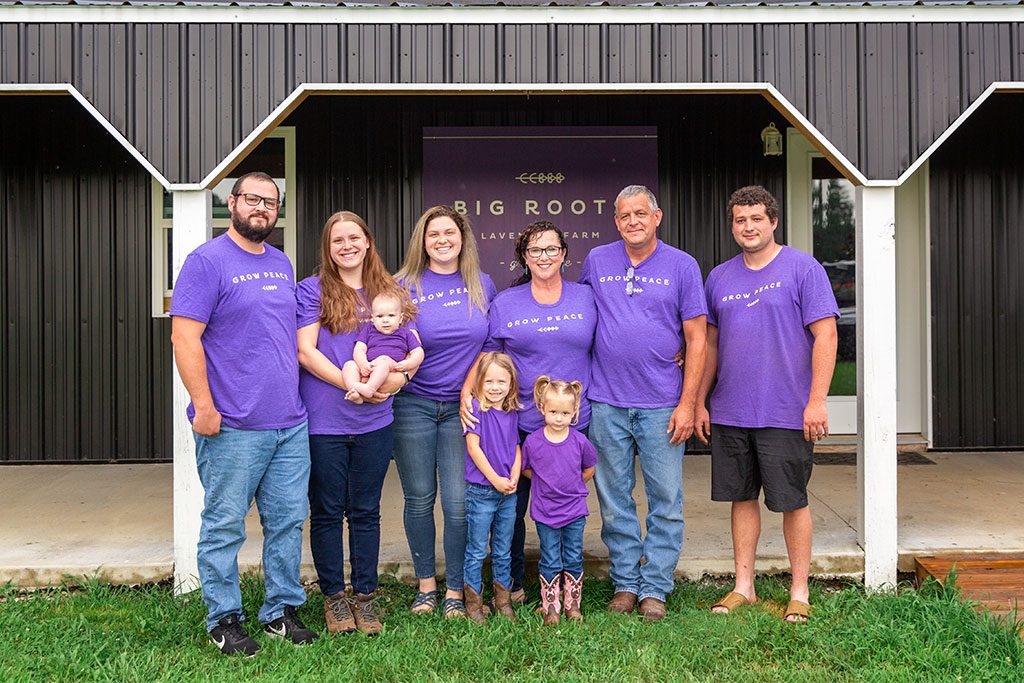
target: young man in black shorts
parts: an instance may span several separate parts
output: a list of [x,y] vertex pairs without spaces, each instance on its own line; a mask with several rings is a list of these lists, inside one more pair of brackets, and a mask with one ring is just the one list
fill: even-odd
[[[712,270],[704,287],[708,302],[708,353],[695,416],[698,438],[712,446],[712,500],[732,502],[732,529],[736,579],[735,588],[711,609],[722,614],[757,600],[753,582],[757,543],[760,533],[759,493],[763,488],[767,509],[783,514],[783,529],[793,577],[785,619],[800,622],[809,618],[808,581],[812,540],[812,521],[807,498],[814,442],[828,435],[826,399],[836,359],[838,307],[824,268],[812,256],[775,242],[774,232],[778,224],[778,203],[762,186],[737,189],[730,198],[727,210],[734,238],[743,252]],[[704,401],[717,374],[718,381],[708,411]]]

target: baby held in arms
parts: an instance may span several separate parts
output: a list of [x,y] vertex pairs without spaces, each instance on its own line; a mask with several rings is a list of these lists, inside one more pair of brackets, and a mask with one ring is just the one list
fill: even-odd
[[372,325],[363,325],[359,330],[353,352],[353,359],[345,363],[342,369],[343,377],[348,390],[345,399],[361,404],[364,399],[373,397],[385,381],[390,371],[410,372],[418,368],[424,359],[422,345],[415,331],[407,326],[400,297],[393,293],[386,292],[375,296],[371,304]]

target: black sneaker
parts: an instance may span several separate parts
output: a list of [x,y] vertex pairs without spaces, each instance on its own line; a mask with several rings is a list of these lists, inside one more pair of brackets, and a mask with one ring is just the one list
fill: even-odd
[[219,621],[217,626],[212,629],[209,633],[210,638],[223,654],[243,653],[247,657],[252,657],[260,650],[260,646],[247,634],[240,622],[238,615],[231,615]]
[[285,606],[283,616],[264,625],[264,630],[269,636],[284,638],[296,645],[310,644],[318,638],[317,634],[305,626],[296,613],[296,608],[292,606]]

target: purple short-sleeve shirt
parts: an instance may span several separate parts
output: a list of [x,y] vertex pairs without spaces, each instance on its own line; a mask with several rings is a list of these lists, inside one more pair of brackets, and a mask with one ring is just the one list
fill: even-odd
[[[401,391],[436,401],[458,401],[465,376],[480,352],[487,336],[487,314],[472,304],[465,281],[461,273],[439,274],[429,270],[424,271],[418,288],[404,282],[419,310],[415,326],[423,344],[425,359],[412,379]],[[485,301],[490,303],[497,291],[489,276],[480,274]]]
[[597,461],[596,449],[583,434],[570,428],[567,438],[559,443],[552,443],[541,428],[527,436],[522,446],[522,470],[532,470],[530,502],[530,511],[532,519],[553,528],[561,528],[589,513],[586,501],[588,490],[582,476],[582,470],[595,466]]
[[[479,424],[472,425],[468,433],[476,433],[480,438],[480,446],[488,462],[499,476],[508,477],[514,464],[516,451],[518,444],[518,421],[516,412],[505,412],[495,407],[483,412],[478,401],[473,399],[472,404],[473,412],[480,420]],[[464,477],[466,482],[488,486],[492,485],[472,460],[467,448]]]
[[410,351],[422,346],[413,331],[408,326],[402,326],[389,334],[382,333],[371,324],[360,326],[357,333],[356,342],[361,342],[367,346],[367,359],[371,361],[380,356],[387,356],[397,362],[404,360]]
[[[351,435],[368,433],[390,425],[393,421],[392,398],[377,404],[364,403],[358,404],[345,400],[345,392],[303,369],[300,374],[299,391],[309,414],[309,433],[315,435]],[[340,368],[352,357],[358,330],[334,335],[324,326],[320,326],[317,347],[333,364]],[[298,312],[297,319],[299,328],[319,322],[321,303],[320,277],[315,276],[302,280],[297,287]],[[364,319],[360,326],[371,325]]]
[[[593,354],[590,399],[620,407],[645,408],[663,408],[678,405],[682,387],[682,375],[674,359],[683,347],[682,322],[707,314],[700,269],[693,257],[658,240],[655,251],[641,263],[633,267],[622,240],[592,249],[583,265],[580,280],[592,286],[599,315]],[[632,267],[632,295],[626,290]]]
[[523,407],[519,412],[520,428],[525,431],[533,431],[543,426],[543,418],[533,402],[533,384],[541,374],[567,381],[579,381],[584,385],[578,427],[583,428],[589,425],[590,407],[587,395],[591,379],[591,352],[597,320],[597,309],[590,287],[571,282],[563,282],[560,300],[552,304],[540,304],[535,300],[529,283],[505,290],[496,296],[489,311],[489,335],[484,351],[502,351],[511,357],[518,373],[519,399]]
[[825,270],[812,256],[785,245],[772,261],[760,270],[748,269],[741,254],[711,270],[706,285],[709,324],[718,327],[718,361],[717,384],[709,402],[712,423],[751,428],[770,427],[803,430],[803,410],[808,400],[811,385],[813,336],[807,326],[826,317],[839,317],[837,304]]
[[[263,254],[252,254],[239,247],[227,233],[205,243],[188,255],[175,284],[170,311],[171,316],[188,318],[207,324],[201,338],[205,356],[207,377],[214,405],[226,426],[248,430],[284,429],[298,425],[306,419],[306,411],[299,397],[295,309],[295,287],[293,269],[287,257],[273,246],[266,245]],[[188,420],[195,418],[192,404],[187,409]]]

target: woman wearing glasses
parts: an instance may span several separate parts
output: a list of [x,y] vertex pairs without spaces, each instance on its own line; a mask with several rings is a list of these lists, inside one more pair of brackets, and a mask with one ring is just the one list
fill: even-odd
[[[568,252],[563,232],[550,221],[537,221],[526,226],[515,242],[516,261],[523,266],[523,272],[511,287],[496,296],[488,313],[489,333],[483,351],[502,351],[512,358],[519,374],[520,401],[523,407],[519,412],[520,439],[544,426],[544,419],[533,403],[533,384],[540,375],[568,381],[579,381],[584,385],[577,429],[586,435],[590,417],[590,407],[586,397],[590,381],[591,353],[597,319],[596,304],[589,286],[563,280],[562,273]],[[525,518],[530,492],[530,480],[522,477],[518,483],[518,500],[512,548],[512,598],[514,602],[523,602]],[[462,423],[478,422],[472,414],[469,390],[475,383],[477,368],[473,365],[462,391]]]
[[487,336],[487,309],[497,290],[488,275],[481,272],[475,240],[468,219],[448,205],[429,208],[415,224],[403,266],[395,277],[408,289],[420,311],[416,324],[427,356],[416,375],[394,400],[394,456],[404,493],[404,526],[420,588],[411,606],[414,613],[430,613],[436,608],[440,595],[436,581],[434,505],[439,492],[444,522],[443,538],[446,584],[443,611],[445,618],[466,616],[463,591],[463,565],[466,543],[464,467],[466,446],[459,417],[459,401],[463,378],[477,357]]

